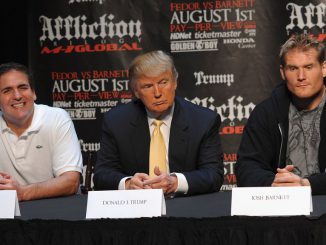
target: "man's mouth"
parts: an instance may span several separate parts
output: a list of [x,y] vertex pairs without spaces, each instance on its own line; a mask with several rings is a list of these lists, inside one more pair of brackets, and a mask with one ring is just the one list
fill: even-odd
[[298,82],[297,87],[305,87],[309,85],[310,84],[304,83],[299,83]]
[[15,108],[21,108],[26,104],[23,102],[21,103],[11,105]]
[[153,103],[155,106],[158,106],[163,104],[167,101],[161,101]]

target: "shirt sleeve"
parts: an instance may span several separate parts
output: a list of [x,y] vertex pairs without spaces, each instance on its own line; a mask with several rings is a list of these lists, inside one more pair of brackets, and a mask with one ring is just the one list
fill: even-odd
[[178,181],[178,185],[176,191],[178,193],[187,194],[189,188],[188,183],[185,176],[181,173],[171,173],[171,175],[173,175],[177,177]]
[[53,171],[55,176],[58,176],[65,172],[70,171],[76,171],[81,173],[82,171],[83,164],[80,146],[75,129],[73,123],[68,114],[64,111],[60,112],[62,113],[58,113],[57,117],[54,118],[54,124],[56,125],[53,130],[53,157]]
[[126,189],[125,184],[126,181],[132,177],[129,176],[127,177],[125,177],[121,179],[118,186],[118,190],[125,190]]

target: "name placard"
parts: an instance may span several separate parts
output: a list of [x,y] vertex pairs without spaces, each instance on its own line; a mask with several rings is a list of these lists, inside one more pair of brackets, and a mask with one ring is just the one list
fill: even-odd
[[86,219],[107,218],[130,218],[151,217],[155,217],[167,214],[166,213],[166,208],[165,201],[162,189],[147,189],[145,190],[125,190],[103,191],[92,191],[88,192],[87,208],[86,215]]
[[19,202],[18,204],[18,202],[16,190],[1,190],[0,193],[0,200],[1,204],[0,213],[0,218],[3,219],[13,219],[15,215],[16,216],[20,216]]
[[309,215],[312,210],[312,205],[311,188],[305,186],[303,187],[236,187],[232,189],[231,215],[264,216],[284,216],[305,215]]

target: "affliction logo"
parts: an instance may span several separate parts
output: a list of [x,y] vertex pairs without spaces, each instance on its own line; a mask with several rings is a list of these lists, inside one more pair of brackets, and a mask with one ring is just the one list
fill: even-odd
[[115,20],[115,16],[111,14],[104,14],[96,21],[92,23],[89,23],[87,17],[84,15],[72,17],[73,16],[50,18],[43,15],[39,17],[42,33],[39,39],[42,47],[41,54],[47,54],[70,53],[100,52],[123,51],[138,50],[142,49],[140,45],[141,29],[141,22],[138,20],[131,20],[128,22]]
[[221,106],[216,106],[213,104],[215,100],[211,97],[207,97],[202,99],[195,97],[194,99],[190,100],[186,98],[188,100],[195,104],[208,108],[216,112],[220,115],[222,123],[223,122],[227,120],[228,120],[233,123],[236,118],[239,122],[245,119],[248,119],[251,113],[255,106],[255,104],[251,102],[245,105],[242,104],[243,100],[243,97],[239,96],[232,96],[232,97],[228,99],[226,104],[222,104]]
[[293,3],[289,3],[286,5],[286,9],[292,11],[289,17],[290,23],[285,27],[289,35],[292,30],[297,28],[306,32],[314,32],[318,33],[318,40],[323,41],[326,36],[325,31],[326,23],[325,25],[326,9],[326,3],[321,3],[317,5],[310,3],[306,6]]

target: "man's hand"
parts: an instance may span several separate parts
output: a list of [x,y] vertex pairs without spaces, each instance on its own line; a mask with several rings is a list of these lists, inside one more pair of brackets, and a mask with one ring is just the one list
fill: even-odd
[[23,186],[22,186],[10,175],[6,173],[2,172],[0,172],[0,190],[15,190],[17,191],[18,201],[23,200],[23,196],[24,194],[23,190]]
[[150,186],[150,188],[155,189],[162,189],[165,195],[166,194],[167,194],[175,192],[178,186],[178,181],[176,176],[171,175],[164,173],[162,173],[158,167],[155,167],[154,172],[156,176],[144,181],[144,185],[146,186]]
[[39,199],[51,197],[72,195],[76,193],[79,187],[79,183],[80,173],[75,171],[69,171],[65,172],[59,176],[42,182],[25,185],[20,184],[10,175],[4,172],[0,172],[0,190],[16,190],[17,192],[18,200],[21,201]]
[[144,173],[136,173],[132,178],[127,180],[125,183],[125,189],[150,189],[152,188],[148,185],[144,185],[144,181],[150,179],[149,175],[148,175]]
[[286,186],[310,186],[310,183],[308,179],[302,178],[299,176],[293,173],[292,172],[294,168],[294,166],[292,165],[288,165],[284,168],[279,168],[277,169],[277,173],[272,184],[273,187]]

